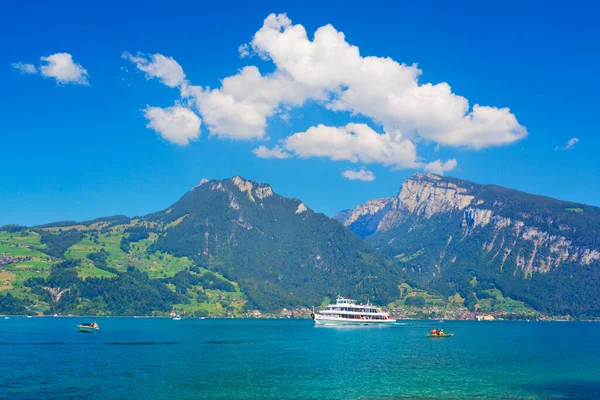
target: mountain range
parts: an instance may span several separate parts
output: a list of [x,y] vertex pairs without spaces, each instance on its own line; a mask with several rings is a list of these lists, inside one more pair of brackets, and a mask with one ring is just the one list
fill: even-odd
[[537,196],[492,185],[485,185],[432,174],[416,174],[404,182],[396,196],[372,200],[330,218],[307,207],[301,200],[279,196],[269,184],[257,183],[238,176],[223,180],[204,180],[167,209],[141,217],[112,216],[84,222],[65,221],[32,227],[9,225],[0,228],[0,294],[0,313],[30,312],[123,315],[165,313],[174,307],[196,315],[241,315],[252,310],[272,311],[320,305],[340,294],[380,304],[409,304],[407,298],[423,295],[439,303],[456,302],[473,310],[483,307],[509,308],[506,304],[524,304],[551,315],[600,316],[600,302],[595,295],[600,283],[600,208]]
[[522,301],[541,311],[553,314],[600,315],[600,302],[596,293],[600,287],[600,208],[525,193],[493,185],[483,185],[463,180],[431,174],[417,174],[404,182],[397,196],[372,200],[351,210],[341,211],[335,217],[358,236],[396,261],[408,276],[427,287],[447,295],[458,292],[465,296],[477,295],[480,288],[493,286],[501,290],[505,295]]

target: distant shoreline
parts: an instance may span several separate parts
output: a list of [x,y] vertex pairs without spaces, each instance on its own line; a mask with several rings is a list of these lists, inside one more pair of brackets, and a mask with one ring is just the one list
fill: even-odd
[[[92,318],[115,319],[173,319],[169,316],[146,316],[142,315],[130,316],[117,315],[119,316],[107,315],[22,315],[0,314],[0,319],[21,318]],[[479,322],[486,323],[509,322],[600,322],[600,316],[596,319],[545,319],[534,319],[530,320],[520,319],[511,319],[484,321],[478,321],[475,319],[445,319],[441,321],[437,319],[418,319],[398,318],[397,321],[426,321],[443,323],[444,322]],[[311,320],[311,317],[283,318],[285,317],[239,317],[208,316],[204,317],[184,317],[181,319],[190,319],[201,320],[205,319],[240,320]]]

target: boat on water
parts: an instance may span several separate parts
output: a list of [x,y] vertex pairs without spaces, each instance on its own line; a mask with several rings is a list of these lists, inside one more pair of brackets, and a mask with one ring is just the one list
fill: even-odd
[[454,333],[451,333],[447,334],[426,334],[426,337],[432,338],[436,338],[453,337],[454,335]]
[[312,311],[311,317],[316,325],[378,325],[394,323],[397,321],[391,318],[390,313],[382,310],[381,308],[368,304],[364,305],[359,303],[355,300],[338,296],[335,304],[330,304],[324,310],[317,312]]
[[172,317],[173,320],[178,321],[182,319],[180,315],[174,315],[176,316]]
[[95,332],[99,330],[99,325],[95,322],[91,323],[81,323],[77,325],[78,328],[80,332],[85,333]]

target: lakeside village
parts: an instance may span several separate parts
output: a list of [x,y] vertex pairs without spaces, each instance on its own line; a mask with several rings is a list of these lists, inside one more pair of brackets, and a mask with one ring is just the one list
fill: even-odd
[[[488,313],[472,312],[463,307],[439,307],[435,306],[420,308],[414,307],[399,309],[390,309],[391,317],[398,320],[433,320],[438,321],[442,320],[451,321],[542,321],[575,321],[576,319],[569,316],[547,316],[539,312],[519,313],[504,311],[496,311]],[[311,309],[303,307],[292,309],[282,309],[279,313],[275,312],[262,312],[259,310],[252,310],[239,314],[226,313],[228,314],[201,317],[202,319],[209,318],[238,318],[261,319],[311,319]],[[197,318],[177,310],[173,310],[168,314],[154,314],[151,316],[133,316],[139,318],[170,318],[182,316],[185,318]],[[600,318],[592,319],[585,321],[600,321]],[[60,315],[67,317],[74,317],[76,315]],[[38,313],[39,318],[45,315],[42,313]]]
[[[414,307],[390,308],[391,317],[400,320],[458,320],[497,321],[537,321],[564,321],[575,320],[569,316],[547,316],[541,313],[533,311],[527,312],[495,311],[487,313],[470,311],[465,307],[443,306],[433,306],[429,307]],[[279,313],[265,313],[258,310],[253,310],[237,317],[243,318],[297,318],[301,319],[310,318],[311,310],[305,307],[290,309],[285,308]]]

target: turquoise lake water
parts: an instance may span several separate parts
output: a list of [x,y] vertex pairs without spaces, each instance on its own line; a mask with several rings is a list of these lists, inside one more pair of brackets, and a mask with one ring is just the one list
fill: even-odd
[[[385,327],[315,327],[310,320],[277,320],[187,319],[175,321],[169,319],[95,318],[102,330],[94,334],[80,334],[75,326],[79,322],[91,322],[90,318],[32,318],[12,317],[0,320],[0,398],[21,399],[79,398],[94,399],[256,399],[264,398],[299,399],[494,398],[600,398],[600,323],[572,322],[405,322]],[[452,339],[428,339],[424,335],[435,326],[456,334]]]

